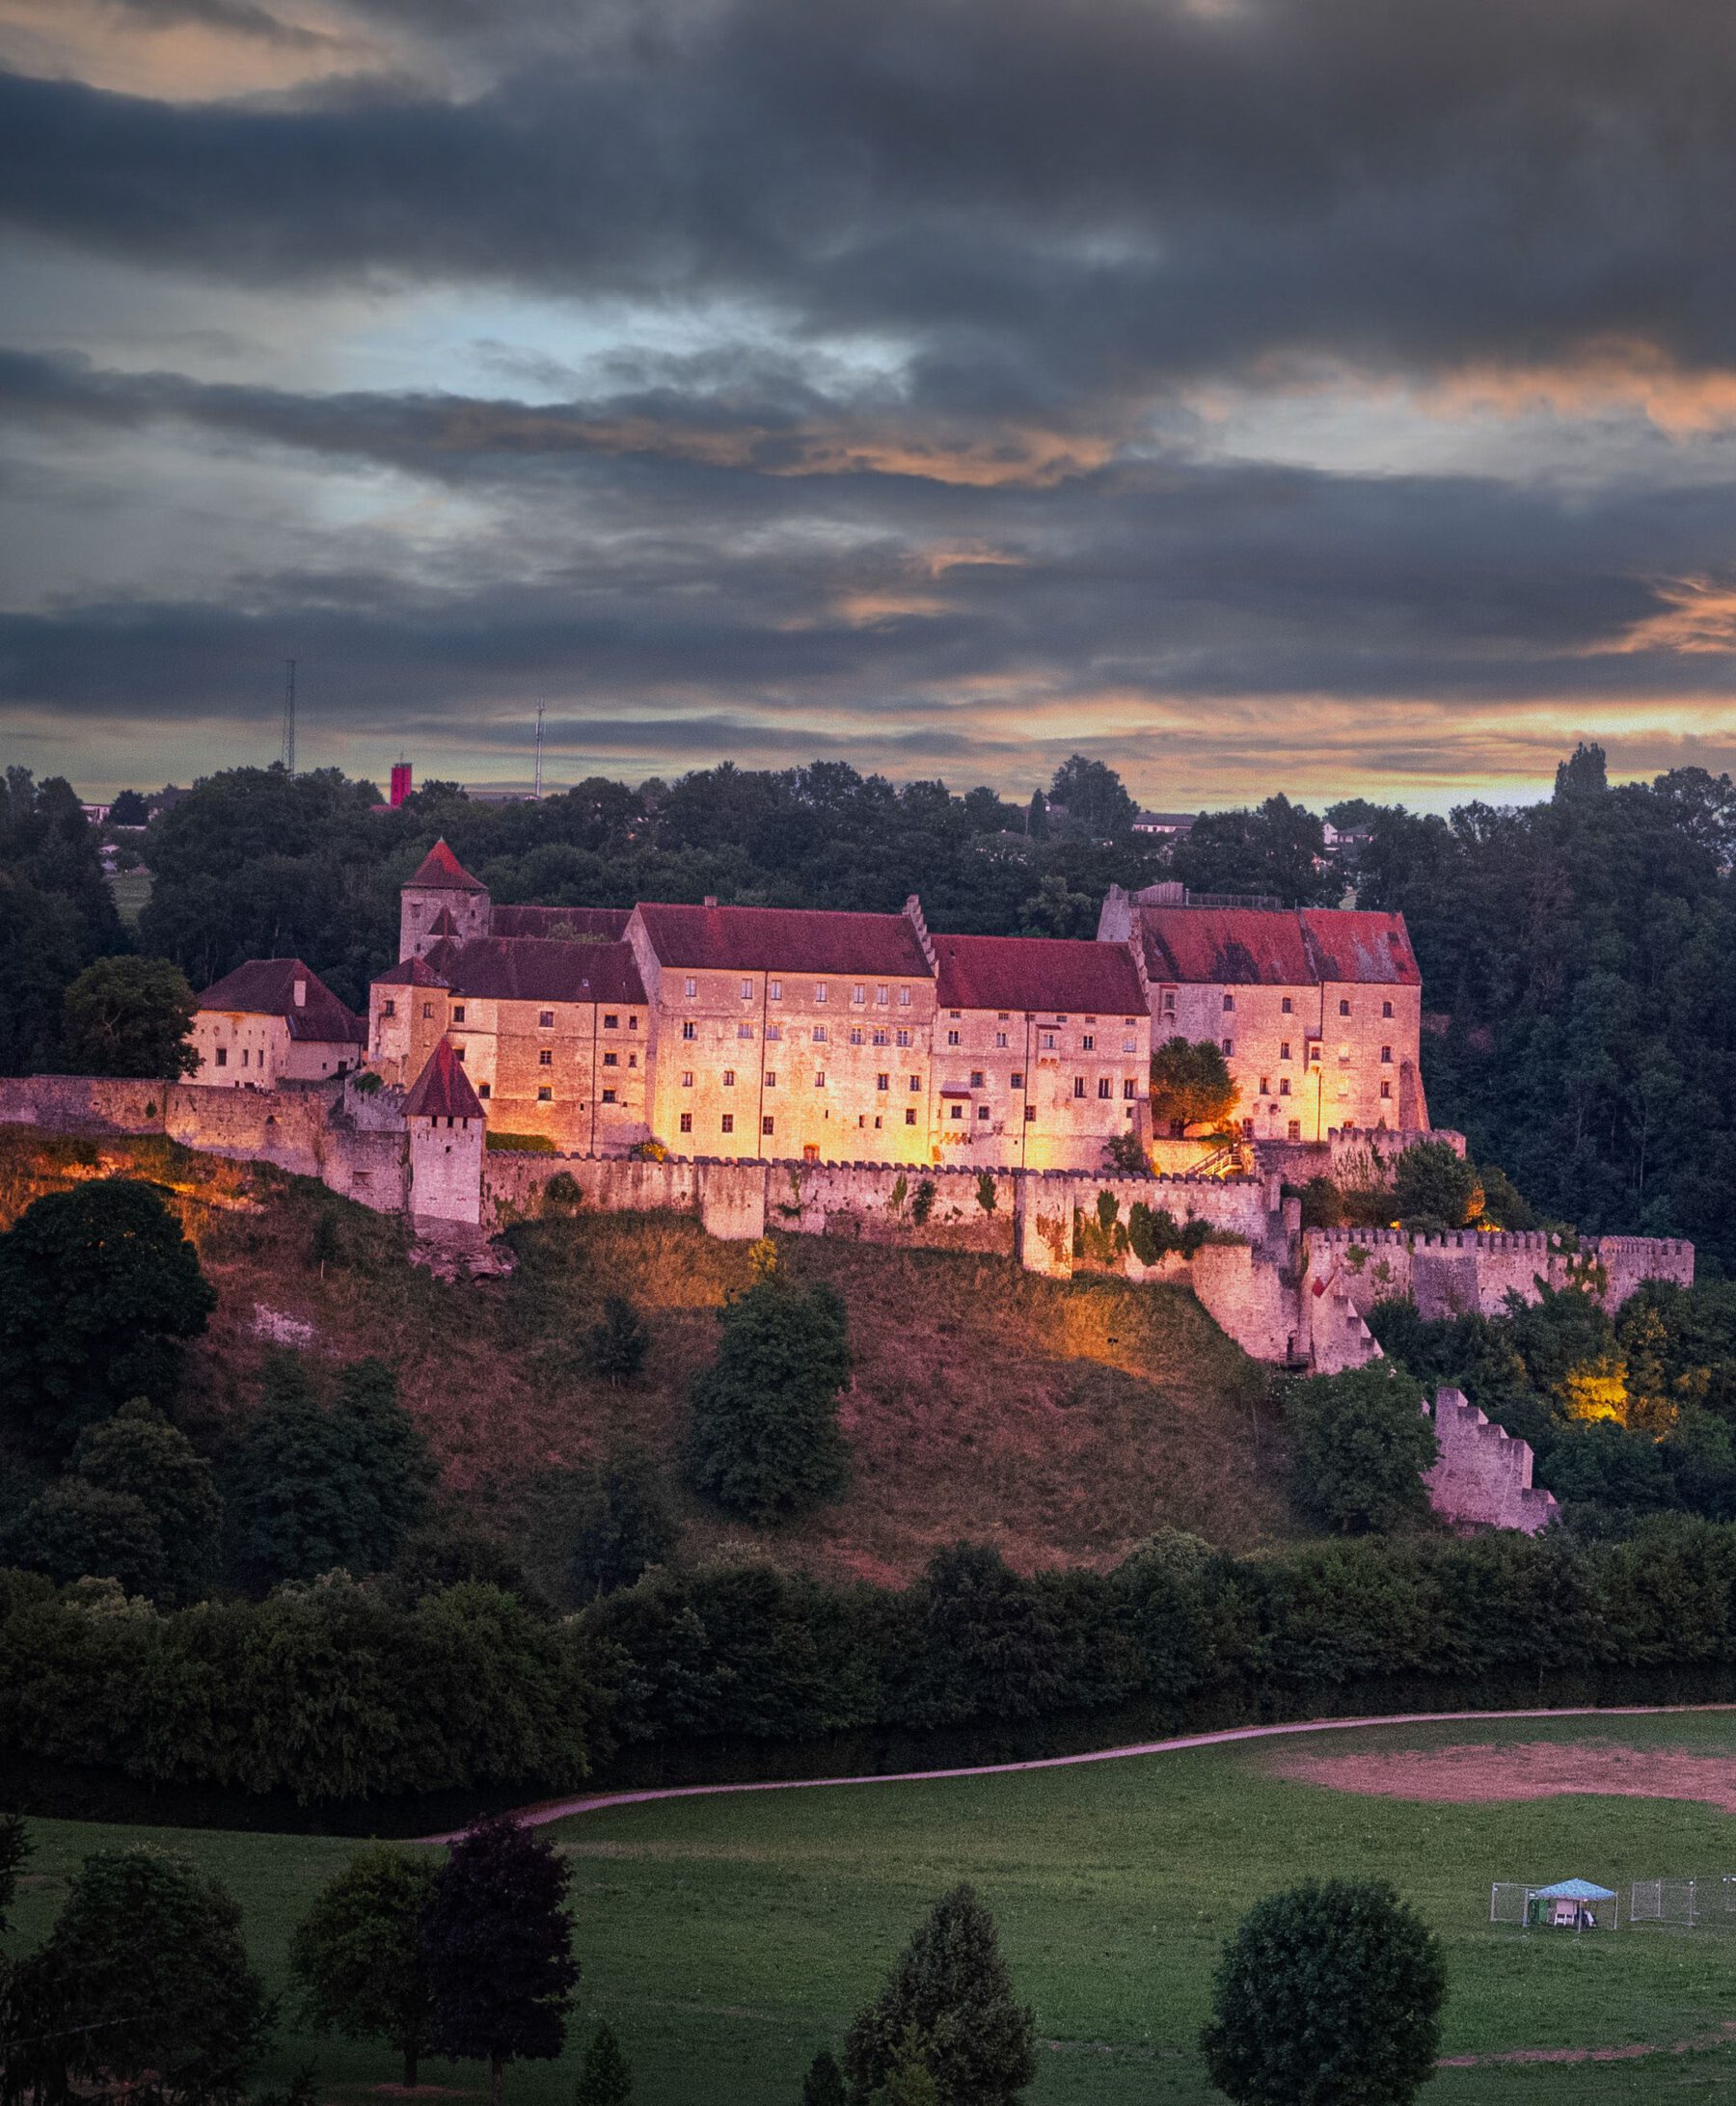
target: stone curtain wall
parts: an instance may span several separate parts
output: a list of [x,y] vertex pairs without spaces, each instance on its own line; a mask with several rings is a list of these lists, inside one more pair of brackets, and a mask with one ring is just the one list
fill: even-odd
[[1436,1463],[1424,1474],[1432,1509],[1450,1522],[1465,1526],[1482,1526],[1515,1529],[1533,1535],[1546,1526],[1560,1508],[1553,1494],[1533,1485],[1533,1455],[1530,1445],[1493,1423],[1456,1389],[1441,1388],[1434,1398],[1432,1412],[1440,1451]]
[[1309,1229],[1303,1239],[1310,1277],[1339,1276],[1361,1313],[1381,1298],[1410,1296],[1425,1318],[1471,1313],[1502,1314],[1509,1290],[1532,1299],[1537,1278],[1558,1290],[1594,1265],[1607,1275],[1599,1298],[1612,1312],[1619,1309],[1644,1279],[1664,1279],[1684,1286],[1694,1283],[1695,1246],[1686,1240],[1624,1237],[1584,1238],[1577,1254],[1564,1251],[1545,1232],[1455,1232],[1415,1237],[1399,1229]]

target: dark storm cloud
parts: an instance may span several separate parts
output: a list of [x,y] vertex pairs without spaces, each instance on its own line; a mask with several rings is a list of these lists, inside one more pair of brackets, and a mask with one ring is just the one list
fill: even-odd
[[1736,202],[1736,14],[1723,0],[1676,0],[1663,14],[1639,0],[1468,0],[1435,10],[1378,0],[1290,0],[1197,13],[1146,0],[722,0],[705,9],[652,4],[591,23],[583,62],[512,69],[514,10],[499,15],[501,79],[468,102],[418,99],[401,85],[304,91],[296,105],[175,105],[113,95],[67,82],[9,79],[0,90],[0,197],[14,222],[64,240],[254,283],[353,276],[508,280],[556,293],[737,294],[771,304],[798,330],[886,331],[909,344],[918,398],[961,408],[1023,406],[1075,418],[1159,377],[1311,353],[1429,370],[1465,359],[1559,359],[1595,338],[1641,336],[1693,365],[1736,351],[1736,283],[1722,259]]

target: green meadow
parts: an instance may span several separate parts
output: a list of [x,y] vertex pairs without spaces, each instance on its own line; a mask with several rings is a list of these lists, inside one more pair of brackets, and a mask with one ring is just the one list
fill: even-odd
[[[633,2059],[640,2106],[795,2106],[808,2058],[841,2034],[931,1901],[961,1876],[973,1880],[995,1913],[1019,1992],[1034,2003],[1044,2050],[1033,2106],[1210,2100],[1194,2044],[1221,1942],[1254,1899],[1306,1876],[1387,1876],[1447,1941],[1451,1984],[1443,2048],[1448,2055],[1694,2041],[1736,2018],[1736,1930],[1644,1928],[1581,1936],[1490,1929],[1489,1881],[1586,1876],[1621,1891],[1637,1876],[1736,1872],[1736,1822],[1706,1803],[1595,1796],[1464,1806],[1357,1796],[1271,1773],[1290,1754],[1561,1740],[1736,1758],[1736,1714],[1523,1722],[1343,1732],[992,1778],[714,1796],[613,1809],[566,1821],[549,1832],[572,1859],[577,1947],[584,1963],[579,2038],[607,2013]],[[240,1900],[256,1962],[283,1988],[288,1935],[320,1883],[354,1848],[347,1841],[41,1822],[15,1929],[27,1939],[45,1930],[68,1871],[99,1843],[146,1840],[183,1852]],[[1613,2062],[1500,2064],[1441,2070],[1429,2094],[1443,2106],[1713,2097],[1736,2083],[1735,2045]],[[287,2009],[268,2077],[313,2065],[323,2096],[354,2096],[397,2075],[390,2051],[307,2037]],[[561,2065],[521,2065],[508,2074],[508,2099],[529,2106],[569,2102],[578,2063],[572,2051]],[[479,2068],[425,2065],[425,2083],[479,2092]]]

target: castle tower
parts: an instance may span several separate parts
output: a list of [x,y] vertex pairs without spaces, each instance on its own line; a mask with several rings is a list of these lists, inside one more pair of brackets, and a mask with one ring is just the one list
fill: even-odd
[[481,1217],[481,1181],[486,1135],[485,1113],[449,1040],[442,1039],[405,1099],[403,1114],[409,1137],[411,1177],[410,1207],[413,1219],[478,1225]]
[[[439,840],[409,881],[401,888],[399,960],[425,957],[432,944],[444,937],[460,943],[491,933],[492,905],[488,890],[462,866],[443,838]],[[434,925],[443,914],[447,917],[437,932]]]

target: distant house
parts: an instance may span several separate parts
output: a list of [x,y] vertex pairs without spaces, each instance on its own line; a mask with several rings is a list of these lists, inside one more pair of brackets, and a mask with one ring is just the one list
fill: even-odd
[[1151,838],[1178,838],[1187,836],[1196,823],[1196,815],[1177,813],[1141,812],[1134,820],[1132,829],[1135,834]]
[[250,960],[201,993],[192,1035],[201,1065],[190,1080],[202,1085],[269,1089],[285,1081],[316,1081],[359,1067],[366,1054],[366,1027],[302,960],[291,958]]

